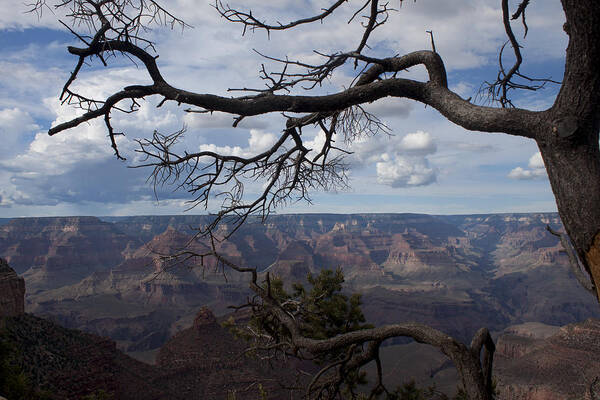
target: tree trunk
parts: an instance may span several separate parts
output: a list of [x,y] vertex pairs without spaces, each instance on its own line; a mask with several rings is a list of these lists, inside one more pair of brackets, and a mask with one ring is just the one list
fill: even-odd
[[590,275],[600,301],[600,155],[598,134],[600,127],[600,26],[600,2],[596,0],[562,0],[567,21],[563,27],[569,38],[563,83],[559,94],[552,108],[548,113],[547,124],[538,128],[537,142],[544,160],[561,219],[570,238],[583,264]]
[[456,363],[456,367],[460,375],[465,392],[469,400],[491,400],[493,399],[492,395],[486,386],[486,382],[484,378],[480,363],[477,355],[469,354],[469,357],[465,352],[460,362]]
[[562,140],[560,144],[539,143],[539,147],[546,166],[549,178],[556,200],[560,217],[573,244],[592,279],[599,297],[598,287],[600,283],[600,221],[600,153],[598,149],[598,134],[589,136],[595,136],[595,146],[591,143],[568,143],[568,140]]

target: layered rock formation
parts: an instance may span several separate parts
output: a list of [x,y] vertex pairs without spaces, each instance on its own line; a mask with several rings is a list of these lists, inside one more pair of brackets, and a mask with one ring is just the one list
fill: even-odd
[[550,337],[558,332],[560,328],[556,326],[548,325],[536,322],[532,322],[508,327],[504,329],[503,334],[496,340],[496,354],[505,359],[517,359],[532,351],[537,349],[538,345],[544,341],[542,340]]
[[[429,324],[467,341],[478,328],[486,326],[493,330],[502,330],[508,325],[530,321],[561,325],[600,315],[597,304],[571,276],[557,239],[545,230],[546,223],[559,230],[560,222],[556,213],[457,216],[436,216],[409,214],[377,214],[345,215],[325,214],[273,216],[264,224],[249,220],[229,241],[219,244],[221,253],[233,261],[277,274],[287,282],[303,281],[308,272],[315,273],[324,268],[343,267],[348,291],[363,293],[364,310],[368,320],[376,324],[412,320]],[[211,258],[192,257],[179,264],[160,263],[160,255],[179,251],[187,245],[200,254],[207,250],[205,238],[193,238],[193,228],[207,225],[209,216],[154,216],[99,219],[89,217],[16,219],[0,227],[0,256],[11,257],[25,270],[25,260],[34,264],[24,277],[35,289],[28,290],[27,309],[40,315],[51,317],[69,326],[111,336],[123,350],[145,350],[189,324],[200,307],[207,305],[219,315],[227,311],[227,305],[243,303],[248,294],[247,277],[216,265]],[[225,225],[220,228],[223,234],[232,228]]]
[[25,285],[24,279],[19,277],[3,258],[0,258],[0,317],[10,317],[20,315],[24,313],[24,307]]
[[24,293],[24,282],[8,265],[5,260],[0,259],[0,336],[0,340],[10,346],[11,351],[8,358],[14,366],[21,367],[33,389],[46,391],[52,400],[69,400],[104,392],[113,398],[127,400],[184,399],[175,391],[171,392],[153,383],[161,375],[154,368],[133,359],[118,351],[114,342],[106,338],[64,328],[52,322],[23,313]]
[[497,353],[494,374],[498,380],[499,400],[552,400],[575,399],[593,399],[592,393],[596,396],[600,395],[600,360],[597,356],[600,351],[600,319],[588,319],[586,321],[561,327],[551,327],[536,330],[523,327],[519,330],[512,330],[498,339]]
[[55,218],[31,218],[13,219],[7,224],[0,227],[0,253],[18,273],[23,274],[28,283],[28,290],[33,293],[40,289],[46,290],[77,282],[94,271],[103,270],[119,264],[123,259],[122,252],[129,246],[138,247],[141,243],[123,234],[114,225],[103,222],[94,217],[59,217]]
[[221,327],[212,313],[207,309],[202,309],[197,315],[192,326],[178,333],[161,349],[156,366],[145,364],[128,357],[116,349],[116,343],[105,338],[62,327],[49,321],[26,314],[3,319],[0,339],[5,340],[12,346],[11,359],[15,365],[21,367],[34,389],[48,392],[51,400],[72,400],[103,392],[110,398],[122,400],[133,400],[224,399],[231,395],[240,400],[262,398],[259,394],[265,391],[269,399],[289,398],[289,392],[279,385],[296,383],[294,372],[296,365],[274,361],[271,368],[264,362],[244,356],[245,343],[235,339],[227,330]]

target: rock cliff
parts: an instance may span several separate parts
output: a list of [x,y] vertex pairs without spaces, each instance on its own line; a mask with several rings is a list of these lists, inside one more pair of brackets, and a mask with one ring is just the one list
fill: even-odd
[[[499,400],[539,400],[592,399],[590,390],[594,391],[596,396],[600,394],[600,386],[598,380],[600,372],[600,360],[597,356],[600,351],[600,319],[589,319],[583,322],[567,325],[560,328],[556,327],[540,331],[521,329],[502,336],[498,340],[498,351],[493,374],[498,378]],[[556,333],[548,336],[552,331]]]
[[[278,274],[287,282],[303,281],[307,273],[326,268],[343,267],[348,292],[363,292],[363,308],[369,321],[379,324],[411,320],[430,324],[467,341],[479,327],[486,326],[493,330],[502,330],[508,325],[531,321],[560,325],[600,316],[597,304],[570,275],[565,254],[561,254],[558,240],[545,230],[547,222],[555,229],[561,228],[557,213],[438,216],[410,214],[378,214],[338,215],[334,214],[274,215],[264,224],[250,218],[227,242],[219,244],[221,254],[234,261]],[[28,287],[26,309],[41,316],[51,316],[70,327],[110,336],[124,349],[146,350],[190,323],[201,306],[209,306],[218,316],[227,311],[227,306],[243,302],[248,294],[247,277],[219,267],[211,259],[191,258],[160,273],[159,255],[175,253],[190,243],[195,227],[205,226],[210,220],[209,216],[142,216],[99,219],[91,217],[15,219],[0,227],[0,254],[23,271]],[[191,241],[193,251],[204,252],[208,248],[204,237]]]
[[20,315],[24,313],[25,284],[24,279],[19,277],[3,258],[0,258],[0,317],[10,317]]
[[176,391],[171,392],[153,383],[161,374],[154,368],[131,358],[117,350],[115,342],[107,338],[64,328],[52,322],[24,313],[24,281],[8,265],[5,260],[0,258],[0,341],[8,348],[7,358],[12,365],[21,368],[33,390],[44,390],[52,400],[65,400],[76,399],[103,391],[112,398],[127,400],[183,399]]
[[127,356],[116,349],[115,343],[109,339],[65,328],[46,320],[40,319],[27,313],[16,317],[8,317],[4,319],[2,333],[14,347],[11,357],[17,365],[22,367],[30,382],[36,389],[49,391],[52,400],[65,400],[78,399],[102,390],[114,399],[127,400],[141,400],[184,399],[176,391],[172,392],[153,382],[160,376],[160,372],[150,365],[144,364]]
[[113,225],[102,221],[94,217],[58,217],[54,218],[21,218],[13,219],[7,224],[0,226],[0,256],[4,257],[19,274],[24,274],[29,291],[33,293],[39,289],[50,289],[77,282],[94,271],[107,269],[116,265],[123,260],[122,251],[136,240],[126,236]]

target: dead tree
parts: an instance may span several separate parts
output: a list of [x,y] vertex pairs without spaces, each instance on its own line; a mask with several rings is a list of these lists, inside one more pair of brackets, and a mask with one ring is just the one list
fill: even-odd
[[[186,24],[153,0],[68,0],[55,3],[55,7],[69,7],[72,20],[68,27],[82,43],[82,47],[69,47],[68,51],[77,58],[77,63],[59,96],[63,102],[81,107],[84,112],[78,117],[52,127],[48,134],[53,135],[96,118],[103,118],[116,155],[120,157],[110,119],[113,112],[135,112],[141,99],[153,96],[193,107],[190,112],[225,112],[234,115],[234,127],[245,117],[275,112],[287,113],[285,127],[280,138],[269,150],[251,157],[229,156],[208,151],[176,154],[171,147],[181,133],[166,135],[156,133],[152,139],[140,141],[140,151],[148,156],[146,165],[154,168],[153,177],[158,185],[173,178],[191,193],[195,202],[203,205],[224,185],[228,185],[222,211],[216,221],[229,215],[239,224],[251,214],[267,215],[277,206],[291,199],[308,199],[311,189],[336,187],[345,183],[344,152],[336,151],[334,134],[351,141],[359,123],[362,129],[375,133],[383,128],[381,121],[366,112],[361,105],[389,96],[411,99],[436,109],[449,120],[469,130],[483,132],[500,132],[535,140],[541,152],[563,223],[584,268],[589,273],[597,296],[600,277],[600,156],[598,137],[600,125],[600,73],[597,67],[600,59],[600,3],[594,0],[561,0],[566,18],[563,28],[569,38],[563,80],[554,104],[548,110],[532,111],[514,107],[510,97],[512,91],[522,89],[537,90],[550,80],[524,76],[520,71],[523,58],[510,21],[521,19],[527,30],[525,17],[530,0],[523,0],[511,15],[508,0],[500,0],[508,43],[501,49],[498,79],[485,85],[498,107],[481,106],[461,98],[449,89],[443,60],[434,49],[385,58],[370,57],[365,52],[371,33],[385,25],[391,10],[387,3],[376,0],[359,1],[352,19],[363,19],[364,31],[353,51],[323,54],[323,64],[309,64],[299,60],[268,58],[281,64],[281,71],[269,72],[263,68],[261,76],[268,85],[261,89],[245,88],[247,95],[228,97],[193,92],[172,86],[161,74],[152,45],[143,35],[145,25],[156,22],[173,26]],[[128,86],[103,99],[91,99],[72,91],[71,86],[87,59],[97,57],[105,63],[108,55],[124,55],[144,67],[152,79],[152,84]],[[213,7],[228,21],[242,25],[244,32],[251,30],[282,31],[313,22],[326,22],[342,6],[352,6],[343,0],[333,1],[318,14],[287,23],[269,24],[250,11],[231,8],[217,0]],[[292,95],[287,92],[299,86],[309,89],[316,87],[346,63],[353,63],[360,72],[346,90],[327,95]],[[318,125],[327,136],[323,147],[310,156],[300,132],[307,125]],[[252,201],[243,202],[243,179],[264,180],[264,192]],[[427,82],[402,78],[402,70],[422,64],[428,71]],[[511,49],[516,62],[509,67],[503,63],[502,53]],[[33,9],[46,7],[46,1],[38,0]],[[75,32],[81,26],[90,28],[87,34]]]
[[167,265],[181,265],[190,261],[203,263],[210,258],[216,259],[217,268],[226,268],[251,275],[250,288],[254,294],[247,303],[233,308],[239,309],[248,308],[256,318],[262,321],[258,330],[249,326],[247,337],[252,343],[250,350],[265,354],[265,358],[276,357],[282,358],[293,357],[308,360],[325,359],[320,364],[320,370],[313,375],[303,397],[309,399],[342,399],[342,387],[348,376],[372,361],[376,363],[377,376],[369,397],[374,398],[380,393],[390,393],[384,384],[380,353],[382,343],[388,339],[398,337],[408,337],[418,342],[436,347],[453,362],[459,374],[464,391],[470,400],[492,400],[494,396],[492,370],[495,345],[487,327],[477,330],[469,346],[446,334],[426,325],[409,322],[370,328],[361,328],[323,338],[315,338],[306,332],[311,329],[303,311],[306,305],[296,300],[280,296],[268,272],[262,276],[253,267],[241,267],[222,256],[217,249],[214,238],[210,237],[210,248],[203,252],[183,250],[163,258]]
[[[147,157],[144,166],[151,168],[155,184],[174,182],[190,192],[196,205],[205,205],[216,193],[224,196],[223,207],[208,232],[226,217],[237,226],[255,213],[265,217],[276,207],[290,200],[307,199],[314,188],[330,188],[345,184],[344,151],[334,146],[336,136],[350,140],[360,131],[375,133],[386,128],[377,117],[366,112],[363,105],[389,96],[414,100],[435,109],[450,121],[472,131],[505,133],[535,140],[543,158],[562,221],[583,267],[590,275],[596,297],[600,292],[600,150],[598,145],[600,122],[600,3],[596,0],[560,0],[567,20],[563,27],[569,39],[563,80],[553,106],[546,110],[534,111],[514,107],[510,95],[512,91],[522,89],[537,90],[549,81],[525,76],[519,71],[523,61],[519,43],[511,27],[511,21],[520,19],[526,27],[525,17],[530,0],[524,0],[511,15],[508,0],[500,0],[507,43],[501,50],[498,77],[486,86],[495,106],[483,106],[464,99],[449,89],[444,63],[435,48],[382,58],[369,57],[367,43],[374,30],[384,27],[391,10],[387,3],[376,0],[350,1],[334,0],[318,14],[287,23],[270,24],[250,11],[231,8],[217,0],[214,7],[221,16],[232,23],[240,24],[243,30],[286,31],[300,25],[332,19],[340,7],[356,7],[351,20],[363,18],[363,33],[351,50],[322,55],[323,63],[310,64],[303,61],[269,57],[282,68],[272,73],[262,68],[261,75],[267,88],[246,88],[240,97],[227,97],[195,92],[173,86],[161,74],[153,44],[144,35],[147,24],[186,25],[154,0],[57,0],[54,6],[68,8],[71,21],[65,24],[82,43],[80,47],[70,46],[68,50],[78,61],[59,95],[63,103],[79,106],[83,111],[80,116],[50,128],[49,134],[54,135],[97,118],[103,118],[116,157],[121,157],[115,138],[118,134],[111,122],[112,112],[137,112],[140,100],[153,96],[161,99],[159,106],[169,101],[189,106],[188,112],[225,112],[234,116],[234,128],[243,118],[274,112],[284,113],[285,123],[279,140],[268,150],[250,157],[233,156],[207,151],[178,154],[174,146],[183,132],[168,134],[155,133],[151,139],[139,141],[139,150]],[[479,363],[479,352],[489,340],[484,331],[467,347],[430,328],[411,324],[383,327],[321,341],[309,340],[298,335],[293,318],[273,302],[254,276],[252,287],[262,300],[262,306],[288,327],[292,345],[316,351],[368,342],[370,350],[359,355],[350,354],[348,362],[361,363],[367,355],[375,357],[380,341],[395,335],[407,335],[440,348],[456,363],[471,399],[490,399],[487,381],[490,372]],[[89,98],[73,90],[72,84],[88,59],[98,58],[105,64],[111,60],[110,56],[125,56],[144,68],[151,78],[152,84],[128,86],[102,99]],[[291,89],[317,87],[344,65],[351,63],[356,67],[356,77],[345,90],[329,95],[295,95]],[[300,134],[305,126],[318,126],[325,134],[324,144],[312,154]],[[244,202],[244,179],[261,180],[264,190],[257,198]],[[418,65],[424,66],[429,74],[426,81],[402,78],[403,70]],[[502,51],[514,52],[515,62],[509,67],[503,63]],[[38,10],[49,5],[43,0],[38,0],[33,9]]]

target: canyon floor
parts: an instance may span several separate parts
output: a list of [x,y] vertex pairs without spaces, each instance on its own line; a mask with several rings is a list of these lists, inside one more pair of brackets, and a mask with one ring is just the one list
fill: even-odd
[[[547,232],[546,225],[558,230],[562,228],[558,216],[551,213],[438,216],[414,214],[378,214],[348,215],[326,214],[274,215],[264,224],[251,220],[219,247],[220,252],[236,263],[280,276],[287,282],[305,282],[307,273],[316,273],[324,268],[342,268],[346,278],[346,291],[362,293],[363,309],[368,321],[377,325],[405,321],[424,322],[467,342],[482,325],[499,335],[511,335],[511,326],[535,323],[556,328],[577,322],[585,326],[587,318],[600,318],[600,309],[594,297],[584,291],[573,277],[558,239]],[[186,247],[201,252],[209,245],[203,238],[195,238],[196,229],[210,222],[210,216],[141,216],[137,217],[84,217],[22,218],[0,221],[0,255],[26,280],[25,310],[63,326],[111,338],[118,349],[147,362],[158,362],[157,356],[168,343],[194,324],[200,309],[207,307],[218,317],[230,312],[229,306],[243,303],[248,293],[246,276],[221,269],[211,260],[191,259],[180,265],[167,265],[160,256],[172,254]],[[406,360],[403,365],[390,365],[390,377],[433,376],[435,380],[423,380],[423,384],[434,382],[449,389],[456,386],[453,368],[438,354],[419,349],[417,344],[398,340],[388,343],[387,359]],[[525,392],[530,378],[524,378],[511,389],[515,399]],[[500,353],[499,363],[519,365],[513,353]],[[527,333],[527,337],[543,341],[549,338]],[[218,233],[226,235],[231,227],[223,225]],[[413,369],[404,374],[397,373],[408,365]],[[536,351],[518,355],[533,357]]]

